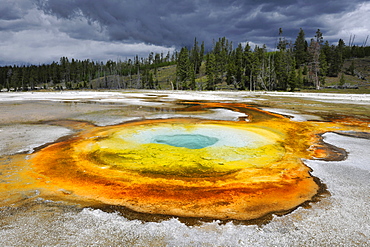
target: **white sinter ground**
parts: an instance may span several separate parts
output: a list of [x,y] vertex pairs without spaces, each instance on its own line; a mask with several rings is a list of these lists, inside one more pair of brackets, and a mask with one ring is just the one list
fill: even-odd
[[[370,246],[370,140],[348,137],[332,133],[324,134],[325,141],[333,145],[346,149],[348,153],[348,160],[337,162],[328,162],[313,160],[304,160],[306,164],[313,169],[312,174],[326,184],[331,195],[316,203],[311,203],[311,208],[299,208],[287,215],[280,217],[276,216],[267,224],[262,226],[237,224],[232,222],[221,224],[217,221],[196,226],[187,226],[175,218],[159,222],[143,222],[136,220],[129,220],[116,213],[110,213],[87,208],[81,211],[63,206],[63,203],[46,201],[38,197],[36,191],[33,199],[37,204],[31,211],[26,208],[19,209],[0,208],[0,246],[213,246]],[[58,137],[71,133],[67,129],[60,127],[44,128],[18,124],[19,131],[13,134],[22,140],[20,145],[11,141],[10,126],[0,126],[0,151],[2,155],[24,150],[29,151],[38,145],[52,141]],[[0,94],[0,102],[35,100],[57,101],[62,100],[90,100],[119,101],[126,103],[125,96],[130,95],[131,99],[130,103],[147,104],[147,92],[131,93],[124,94],[117,92],[102,93],[90,92],[63,92],[61,93],[8,93]],[[248,97],[253,95],[249,93],[222,92],[218,93],[200,92],[158,92],[150,91],[151,94],[168,95],[167,101],[178,98],[192,100],[209,99],[207,100],[248,101]],[[351,99],[345,95],[335,95],[333,100],[339,100],[343,97],[353,103],[370,104],[370,96],[365,96],[360,100]],[[321,100],[322,96],[310,94],[304,97]],[[36,137],[34,133],[26,130],[34,127],[41,137]],[[227,118],[229,113],[225,111],[223,117]],[[232,112],[229,117],[235,118]],[[298,118],[299,113],[294,112]],[[290,97],[295,97],[293,93]]]
[[[67,135],[72,133],[72,131],[62,127],[57,126],[39,125],[19,124],[8,126],[0,126],[0,155],[9,155],[17,153],[32,153],[36,147],[38,147],[46,143],[50,143],[55,141],[59,138]],[[44,133],[41,136],[40,133]]]

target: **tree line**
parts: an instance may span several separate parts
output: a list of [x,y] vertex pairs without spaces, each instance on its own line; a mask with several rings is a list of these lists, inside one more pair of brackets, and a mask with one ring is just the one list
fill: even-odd
[[[294,43],[286,39],[283,35],[282,29],[279,29],[279,35],[276,47],[276,51],[268,51],[265,45],[252,48],[249,43],[243,44],[239,43],[234,49],[232,42],[224,37],[214,41],[212,50],[206,54],[202,54],[203,48],[199,48],[198,42],[195,39],[194,46],[190,49],[183,47],[181,50],[177,62],[177,83],[180,89],[215,90],[222,87],[225,84],[239,90],[275,90],[292,91],[302,88],[314,88],[318,89],[324,85],[326,77],[337,77],[343,68],[344,59],[357,58],[361,58],[366,56],[370,56],[370,47],[364,46],[346,46],[342,39],[339,40],[337,45],[331,44],[323,39],[323,35],[319,28],[314,36],[308,43],[303,29],[300,30]],[[199,57],[204,58],[205,68],[204,74],[205,78],[201,84],[194,78],[201,78],[199,67]]]
[[176,67],[174,81],[170,82],[173,89],[184,90],[216,90],[224,87],[240,90],[274,90],[293,91],[300,88],[314,88],[318,89],[324,85],[326,77],[337,77],[343,69],[343,63],[345,59],[370,56],[370,46],[356,46],[351,44],[347,46],[341,38],[335,46],[324,40],[319,28],[314,37],[308,42],[301,28],[294,42],[287,40],[283,34],[283,30],[279,28],[279,35],[277,39],[275,51],[268,51],[265,45],[252,48],[249,43],[240,43],[235,46],[225,37],[215,40],[211,49],[206,52],[204,42],[200,44],[195,37],[192,47],[183,47],[178,51],[164,55],[163,53],[150,53],[145,59],[137,56],[132,59],[102,62],[96,62],[88,59],[82,60],[70,59],[63,57],[57,62],[49,64],[21,66],[16,65],[0,67],[0,89],[13,90],[34,90],[40,88],[52,87],[56,89],[100,89],[124,89],[128,88],[145,89],[161,89],[157,74],[160,68],[172,65]]
[[97,89],[101,88],[108,89],[134,88],[141,89],[143,88],[152,89],[156,88],[158,81],[155,80],[158,68],[175,64],[177,59],[175,54],[168,53],[165,57],[163,53],[155,53],[151,52],[147,58],[140,58],[136,56],[132,59],[128,59],[124,61],[119,60],[115,61],[109,60],[105,63],[101,62],[92,61],[88,59],[84,60],[69,59],[66,57],[61,57],[59,62],[54,62],[49,64],[22,66],[6,66],[0,67],[0,88],[25,91],[52,87],[56,89],[91,89]]

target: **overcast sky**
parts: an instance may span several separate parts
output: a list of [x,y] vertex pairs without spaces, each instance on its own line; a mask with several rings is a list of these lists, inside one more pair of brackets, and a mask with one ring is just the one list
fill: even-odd
[[335,44],[341,37],[347,45],[351,36],[355,38],[355,45],[362,45],[370,33],[370,1],[348,0],[130,0],[0,0],[0,65],[52,63],[63,56],[70,58],[101,61],[131,58],[136,55],[147,57],[150,52],[166,53],[185,46],[192,46],[195,36],[200,41],[204,41],[210,49],[213,40],[225,36],[235,44],[249,42],[253,46],[266,44],[268,48],[273,49],[277,41],[279,28],[283,28],[283,36],[294,42],[301,27],[304,31],[308,42],[319,28],[322,32],[324,39]]

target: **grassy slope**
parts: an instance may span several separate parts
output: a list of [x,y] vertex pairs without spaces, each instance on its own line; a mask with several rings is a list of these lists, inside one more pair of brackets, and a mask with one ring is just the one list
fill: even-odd
[[[349,85],[355,85],[359,87],[359,89],[322,89],[322,91],[326,91],[331,92],[329,91],[341,92],[364,93],[370,93],[370,57],[363,58],[358,58],[346,60],[344,63],[342,71],[347,70],[351,65],[353,60],[355,67],[356,75],[353,76],[345,73],[344,74],[345,83]],[[339,85],[341,73],[336,77],[326,77],[326,81],[325,86]],[[359,74],[363,75],[366,79],[362,79],[357,76]]]
[[[370,93],[370,56],[365,58],[357,58],[353,59],[356,71],[364,76],[365,80],[352,75],[344,74],[345,81],[346,85],[358,86],[358,89],[345,89],[325,88],[318,90],[309,90],[305,89],[300,91],[317,92],[324,92],[347,93]],[[158,79],[159,85],[156,89],[169,90],[176,88],[176,65],[172,65],[158,68],[157,75],[154,80]],[[125,85],[132,88],[137,84],[137,75],[135,74],[130,77],[128,76],[121,77],[115,76],[107,76],[108,85],[116,89],[119,84],[121,88]],[[205,65],[203,64],[199,74],[196,79],[197,87],[203,89],[206,82],[205,69]],[[339,85],[341,72],[338,77],[326,77],[326,81],[325,86],[330,86]],[[94,89],[105,84],[104,78],[99,78],[92,81],[93,87]],[[233,86],[224,84],[218,86],[219,89],[228,90],[233,90]],[[350,66],[353,60],[346,60],[343,67],[343,71],[347,70]],[[154,75],[154,70],[152,72]]]

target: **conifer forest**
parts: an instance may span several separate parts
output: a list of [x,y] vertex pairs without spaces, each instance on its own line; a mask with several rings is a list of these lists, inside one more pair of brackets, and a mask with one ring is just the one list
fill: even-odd
[[[314,37],[307,41],[304,31],[300,29],[294,42],[285,39],[281,28],[276,41],[276,49],[269,51],[265,45],[252,47],[249,43],[234,44],[225,37],[214,40],[212,47],[205,47],[204,42],[200,42],[195,38],[192,47],[183,47],[178,51],[165,54],[152,52],[146,57],[134,57],[123,61],[119,59],[115,61],[109,60],[105,62],[61,57],[59,61],[55,61],[50,64],[34,65],[17,65],[0,67],[0,90],[5,91],[23,91],[45,89],[65,90],[72,89],[163,89],[186,90],[270,90],[293,91],[307,88],[314,89],[319,89],[325,86],[326,78],[343,76],[343,74],[355,74],[354,64],[345,68],[343,65],[345,60],[370,56],[370,47],[365,43],[361,46],[346,43],[341,39],[335,44],[331,44],[323,39],[323,33],[318,29]],[[344,83],[341,78],[340,83]]]

